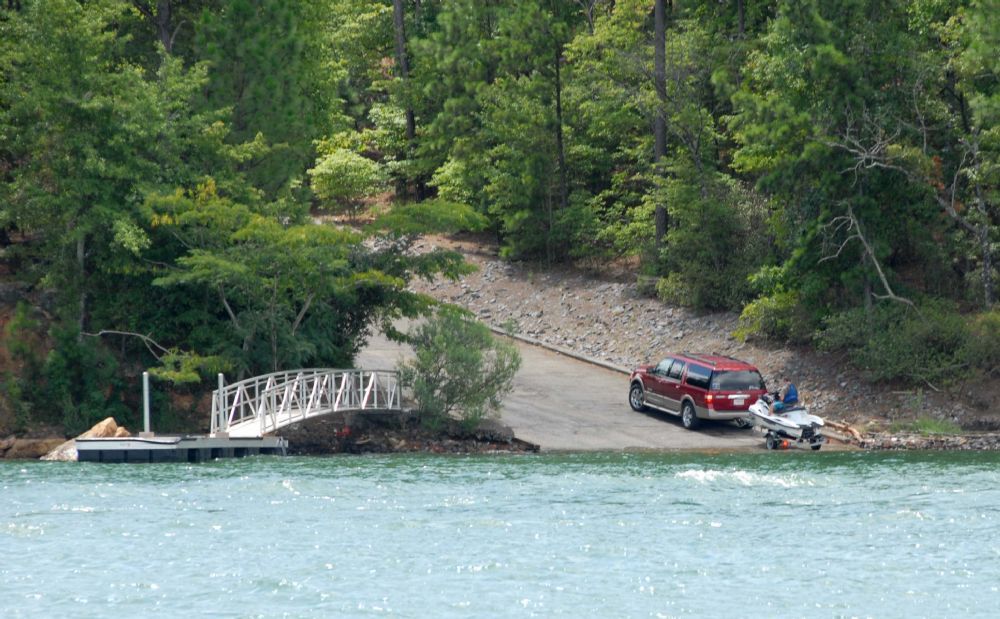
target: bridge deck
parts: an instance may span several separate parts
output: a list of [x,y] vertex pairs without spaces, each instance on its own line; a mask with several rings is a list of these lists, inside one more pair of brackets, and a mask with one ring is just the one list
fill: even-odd
[[280,372],[256,377],[225,386],[220,383],[220,388],[214,392],[211,425],[212,434],[225,433],[233,437],[256,437],[270,434],[283,427],[307,419],[340,411],[383,410],[401,410],[401,392],[397,372],[378,370],[305,369],[288,372]]

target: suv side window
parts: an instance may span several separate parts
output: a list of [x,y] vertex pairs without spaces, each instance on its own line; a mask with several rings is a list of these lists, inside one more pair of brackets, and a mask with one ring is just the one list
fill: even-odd
[[685,362],[679,360],[675,360],[669,371],[667,375],[668,377],[673,379],[680,380],[685,366]]
[[709,368],[695,364],[691,364],[688,369],[686,383],[691,386],[707,390],[709,388],[710,380],[712,372]]
[[667,376],[671,363],[674,360],[671,358],[667,358],[658,363],[654,369],[654,373],[661,376]]

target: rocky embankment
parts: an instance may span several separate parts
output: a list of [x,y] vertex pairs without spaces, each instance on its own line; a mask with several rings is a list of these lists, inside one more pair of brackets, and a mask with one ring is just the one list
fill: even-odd
[[[782,372],[790,375],[813,413],[857,429],[860,439],[853,442],[869,449],[926,448],[961,449],[1000,449],[1000,434],[971,434],[949,439],[911,435],[895,436],[887,432],[890,427],[920,418],[947,420],[969,430],[1000,431],[1000,408],[991,393],[969,390],[962,398],[923,389],[897,389],[873,386],[846,365],[843,356],[789,347],[761,345],[736,340],[732,335],[738,325],[738,316],[732,313],[702,313],[680,307],[673,307],[638,293],[634,275],[624,269],[616,271],[604,265],[588,270],[500,261],[494,247],[480,242],[435,238],[426,239],[417,251],[443,246],[462,252],[479,270],[456,281],[442,280],[413,282],[412,289],[466,308],[490,326],[500,329],[511,328],[515,333],[557,350],[567,351],[626,371],[642,363],[655,362],[671,351],[699,351],[721,353],[746,360],[759,367],[770,385],[777,384]],[[622,396],[624,404],[626,389],[623,381]]]
[[485,421],[473,430],[463,429],[459,423],[433,430],[423,427],[414,411],[404,411],[397,414],[377,413],[373,414],[353,413],[348,415],[336,414],[316,418],[280,430],[278,434],[288,439],[290,455],[322,455],[334,453],[362,454],[367,453],[519,453],[537,451],[537,447],[515,438],[510,428],[494,421]]
[[31,437],[19,437],[14,434],[0,439],[0,459],[38,459],[63,443],[65,439],[56,437],[35,438]]
[[[521,453],[537,451],[537,446],[515,438],[510,428],[494,421],[486,421],[470,431],[456,424],[434,430],[422,427],[417,416],[411,410],[395,414],[380,413],[374,414],[327,415],[279,430],[279,435],[289,439],[289,455],[312,455],[384,453]],[[77,461],[76,439],[48,438],[29,439],[11,436],[0,440],[0,459],[39,459],[53,461]],[[131,433],[110,416],[76,438],[96,438],[129,437]]]
[[959,451],[993,451],[1000,450],[1000,433],[971,433],[956,435],[943,434],[933,435],[906,433],[870,432],[863,435],[861,439],[855,443],[861,448],[871,450],[936,450]]

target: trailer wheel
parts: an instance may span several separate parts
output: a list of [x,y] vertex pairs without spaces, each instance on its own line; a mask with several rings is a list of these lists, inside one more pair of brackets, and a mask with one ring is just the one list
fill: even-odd
[[772,434],[768,434],[766,438],[766,448],[769,450],[773,450],[777,448],[777,441],[776,437]]

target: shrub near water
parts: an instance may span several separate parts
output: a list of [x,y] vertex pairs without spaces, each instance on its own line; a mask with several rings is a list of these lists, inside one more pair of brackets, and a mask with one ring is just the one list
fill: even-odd
[[467,430],[474,428],[480,421],[497,413],[504,397],[511,391],[513,378],[520,366],[521,358],[515,346],[494,338],[488,328],[457,308],[441,308],[436,315],[408,334],[415,355],[414,359],[399,366],[402,383],[411,389],[425,425],[433,429],[441,429],[449,419],[458,418]]
[[773,339],[801,343],[809,340],[812,333],[811,322],[801,303],[798,293],[782,291],[758,298],[744,307],[739,319],[739,325],[733,336],[743,341],[754,338]]
[[930,417],[921,417],[910,422],[899,422],[895,423],[890,426],[890,431],[895,433],[902,432],[914,432],[923,435],[948,434],[958,434],[962,432],[962,427],[951,421],[932,418]]
[[882,303],[869,312],[860,308],[841,313],[825,320],[825,327],[817,336],[820,347],[827,350],[845,350],[849,352],[852,363],[862,369],[875,381],[901,379],[910,383],[948,383],[972,373],[995,373],[1000,349],[996,311],[967,319],[947,303],[927,303],[916,309],[897,303]]
[[988,376],[993,377],[1000,376],[1000,309],[977,315],[970,320],[969,327],[970,336],[963,347],[962,354],[973,366],[979,368]]

